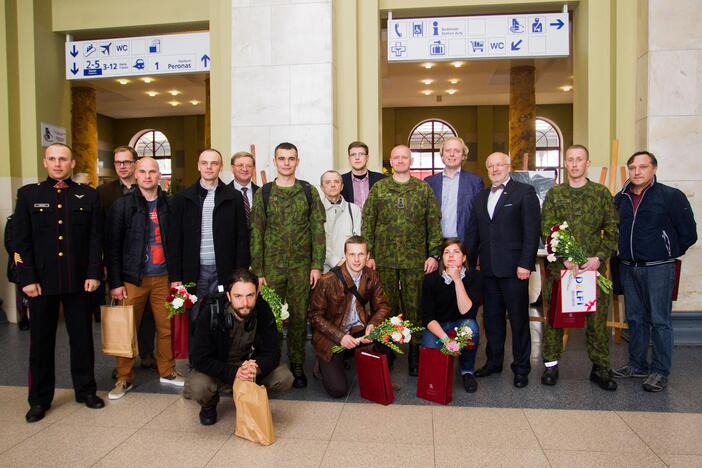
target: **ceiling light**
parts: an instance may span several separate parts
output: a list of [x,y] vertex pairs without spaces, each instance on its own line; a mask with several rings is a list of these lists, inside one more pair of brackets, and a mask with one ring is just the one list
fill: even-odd
[[182,104],[178,101],[168,101],[168,105],[169,104],[174,107],[179,105]]
[[457,78],[452,78],[448,80],[450,83],[455,85],[456,84],[461,80]]
[[432,79],[425,79],[421,80],[421,82],[426,85],[429,85],[433,83],[435,81]]
[[151,83],[155,80],[153,78],[149,77],[144,77],[140,79],[147,84]]
[[146,94],[150,96],[150,97],[154,97],[158,95],[159,93],[156,91],[155,91],[149,90],[151,91],[146,91]]
[[421,66],[426,69],[432,69],[430,68],[434,67],[434,63],[428,62],[421,65]]
[[117,82],[122,85],[125,85],[129,83],[130,81],[130,80],[122,78],[123,79],[118,79]]
[[194,106],[199,104],[201,102],[197,100],[190,100],[192,101],[188,101],[193,105],[194,105]]
[[182,93],[178,90],[172,89],[174,90],[169,90],[168,93],[173,96],[176,96]]
[[427,89],[426,90],[422,90],[421,93],[427,96],[431,95],[433,92],[433,90]]
[[464,64],[464,62],[456,61],[457,62],[452,62],[452,64],[451,64],[453,67],[458,68],[462,67]]
[[446,90],[446,92],[447,94],[452,95],[456,93],[458,91],[455,89],[450,89]]
[[573,86],[571,85],[566,85],[559,87],[559,89],[565,92],[571,91],[573,88]]

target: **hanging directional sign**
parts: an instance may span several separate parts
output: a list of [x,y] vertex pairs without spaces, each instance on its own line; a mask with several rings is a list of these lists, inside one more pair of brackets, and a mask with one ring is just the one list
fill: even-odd
[[388,19],[387,54],[389,62],[396,62],[514,58],[562,57],[569,55],[569,22],[568,13],[551,13],[547,14],[526,14],[406,19]]
[[107,77],[121,77],[138,75],[201,72],[210,70],[209,32],[96,40],[66,42],[66,77],[70,80]]

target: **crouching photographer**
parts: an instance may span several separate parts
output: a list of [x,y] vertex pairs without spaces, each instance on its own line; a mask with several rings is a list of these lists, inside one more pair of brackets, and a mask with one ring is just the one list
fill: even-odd
[[234,271],[223,293],[207,297],[203,303],[197,322],[192,345],[192,359],[194,368],[189,377],[187,384],[192,398],[202,406],[199,416],[202,425],[216,424],[220,389],[231,388],[235,378],[255,382],[265,386],[270,394],[285,392],[291,388],[293,380],[291,372],[284,366],[280,365],[280,337],[273,314],[267,302],[258,295],[258,278],[248,270],[241,268]]

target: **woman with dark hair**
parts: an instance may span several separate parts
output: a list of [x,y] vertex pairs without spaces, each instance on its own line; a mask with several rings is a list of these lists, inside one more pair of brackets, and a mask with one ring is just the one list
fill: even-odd
[[440,348],[450,340],[448,333],[459,327],[467,326],[472,330],[474,346],[464,349],[459,356],[459,367],[466,392],[472,393],[477,390],[477,383],[473,374],[479,338],[479,327],[476,321],[476,315],[482,299],[482,278],[479,271],[468,271],[466,267],[467,255],[464,245],[457,237],[445,240],[440,249],[441,256],[439,269],[425,276],[423,283],[422,298],[422,316],[423,324],[426,328],[422,335],[422,347]]

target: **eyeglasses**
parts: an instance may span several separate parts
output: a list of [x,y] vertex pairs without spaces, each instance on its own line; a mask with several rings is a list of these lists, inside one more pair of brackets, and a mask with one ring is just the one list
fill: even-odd
[[367,153],[363,152],[359,152],[361,153],[353,153],[349,154],[349,157],[363,157],[367,156]]
[[123,160],[119,161],[115,160],[114,163],[115,166],[129,166],[135,163],[131,160]]
[[234,167],[241,169],[245,168],[252,169],[254,166],[250,164],[236,163],[238,164],[234,164]]

